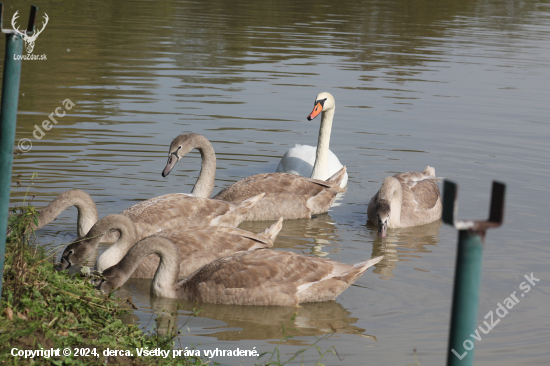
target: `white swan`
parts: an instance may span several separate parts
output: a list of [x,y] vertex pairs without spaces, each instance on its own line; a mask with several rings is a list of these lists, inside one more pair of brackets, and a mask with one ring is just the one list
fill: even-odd
[[[288,150],[281,160],[276,171],[284,173],[288,173],[321,180],[325,180],[340,170],[343,166],[333,152],[329,150],[329,145],[333,119],[335,111],[335,101],[333,96],[327,92],[322,92],[316,96],[313,110],[307,118],[310,121],[322,112],[322,117],[320,127],[317,147],[296,144],[296,146]],[[343,188],[347,185],[348,177],[347,171],[339,186]]]

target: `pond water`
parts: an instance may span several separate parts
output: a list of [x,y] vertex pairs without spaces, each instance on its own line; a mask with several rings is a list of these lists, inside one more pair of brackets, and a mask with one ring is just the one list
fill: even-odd
[[[101,216],[118,212],[141,200],[171,192],[190,192],[200,169],[200,156],[196,150],[183,159],[166,179],[161,177],[171,139],[182,133],[201,133],[212,142],[218,157],[215,193],[229,184],[256,173],[274,172],[282,155],[296,143],[316,145],[320,120],[306,121],[318,92],[333,93],[337,105],[330,146],[349,171],[348,189],[328,213],[311,220],[286,221],[274,247],[322,256],[350,264],[381,254],[386,258],[334,301],[295,308],[203,305],[199,317],[188,319],[195,305],[149,297],[150,281],[130,281],[121,291],[121,296],[131,296],[137,307],[132,319],[151,329],[159,308],[178,312],[177,324],[184,325],[181,346],[195,345],[200,350],[220,348],[272,351],[282,335],[281,322],[287,325],[296,311],[289,334],[295,336],[279,346],[283,361],[332,329],[337,333],[318,344],[324,350],[334,345],[343,361],[330,354],[323,361],[327,364],[407,365],[415,362],[414,349],[422,366],[445,364],[457,238],[456,230],[439,222],[427,226],[390,231],[386,239],[377,238],[375,229],[365,225],[368,202],[386,176],[434,165],[437,175],[459,183],[459,218],[486,219],[492,179],[507,183],[505,224],[487,233],[479,305],[479,323],[523,282],[525,273],[541,280],[482,340],[475,343],[476,365],[543,365],[550,360],[549,220],[550,64],[550,4],[546,1],[405,1],[333,2],[324,0],[284,1],[102,1],[90,2],[40,1],[38,19],[46,12],[50,21],[35,43],[34,55],[47,54],[47,61],[23,61],[16,142],[28,137],[33,149],[15,157],[12,206],[24,202],[27,189],[37,207],[43,207],[59,193],[77,187],[93,195]],[[76,211],[73,207],[36,234],[41,245],[59,249],[76,237]],[[32,131],[68,98],[76,105],[38,140]],[[17,9],[25,21],[31,1],[5,1],[5,27]],[[254,364],[253,357],[214,357],[220,364]],[[270,223],[243,223],[241,227],[258,233]],[[304,363],[313,364],[319,357],[314,349],[304,353]]]

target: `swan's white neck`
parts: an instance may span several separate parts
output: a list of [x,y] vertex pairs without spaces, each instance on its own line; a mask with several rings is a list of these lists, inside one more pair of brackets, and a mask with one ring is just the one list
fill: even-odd
[[322,119],[319,132],[318,143],[316,153],[316,158],[312,173],[311,178],[322,180],[326,180],[330,177],[329,170],[329,145],[333,118],[335,111],[335,107],[327,110],[323,110],[322,115]]
[[201,169],[199,176],[191,193],[196,197],[206,198],[210,198],[211,195],[214,188],[216,167],[216,159],[215,152],[211,144],[207,139],[200,135],[194,138],[194,148],[198,149],[201,155]]

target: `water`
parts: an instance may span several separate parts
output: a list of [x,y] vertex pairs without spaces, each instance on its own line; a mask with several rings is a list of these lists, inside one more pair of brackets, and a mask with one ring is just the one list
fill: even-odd
[[[45,10],[51,20],[36,42],[34,54],[47,54],[47,61],[24,61],[16,140],[31,139],[32,150],[15,158],[12,204],[22,203],[28,186],[39,208],[70,187],[84,189],[94,197],[101,216],[116,213],[141,200],[172,192],[190,192],[200,169],[200,155],[194,152],[185,157],[165,180],[161,175],[171,140],[180,133],[203,133],[213,144],[219,158],[215,192],[233,182],[256,173],[273,172],[285,151],[296,143],[316,145],[319,120],[307,121],[316,94],[327,90],[335,96],[337,106],[330,147],[349,171],[348,189],[335,208],[313,220],[286,221],[275,246],[280,249],[309,253],[348,263],[384,254],[387,258],[332,302],[306,305],[299,309],[203,305],[203,313],[187,322],[182,346],[193,344],[200,349],[256,349],[260,352],[271,351],[281,336],[280,322],[288,323],[296,310],[290,334],[296,336],[279,347],[286,358],[334,328],[336,335],[318,344],[325,350],[334,344],[344,362],[329,354],[323,361],[328,364],[410,364],[416,347],[421,365],[440,365],[445,363],[457,233],[441,222],[419,228],[392,230],[386,240],[377,239],[375,229],[365,226],[367,203],[387,175],[434,166],[438,175],[459,182],[459,218],[486,219],[492,179],[507,182],[505,225],[487,233],[479,307],[479,320],[510,295],[531,271],[540,281],[475,348],[477,365],[547,364],[550,320],[546,307],[550,299],[548,264],[549,154],[550,6],[544,1],[441,1],[437,2],[377,1],[358,3],[319,1],[272,1],[261,3],[246,0],[229,2],[169,1],[160,3],[143,1],[93,2],[45,1],[40,4],[39,20]],[[174,302],[149,298],[149,281],[131,281],[120,294],[132,296],[138,308],[132,318],[151,329],[154,309],[178,310]],[[61,247],[76,237],[74,208],[38,233],[40,244]],[[38,141],[33,130],[67,98],[77,104]],[[17,9],[24,25],[30,1],[5,2],[5,27]],[[182,303],[177,324],[183,325],[195,305]],[[245,223],[241,227],[259,233],[268,223]],[[243,358],[214,358],[224,364],[240,364]],[[318,358],[312,349],[303,356],[309,365]]]

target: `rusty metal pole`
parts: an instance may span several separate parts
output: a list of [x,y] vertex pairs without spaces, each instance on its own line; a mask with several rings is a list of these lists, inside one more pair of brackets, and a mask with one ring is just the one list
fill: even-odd
[[[0,295],[2,290],[5,249],[10,193],[13,157],[17,112],[21,70],[21,60],[23,44],[22,33],[12,29],[2,29],[3,13],[3,4],[0,3],[1,12],[0,15],[0,28],[2,32],[6,34],[6,42],[2,90],[0,120]],[[30,35],[34,32],[34,25],[37,8],[32,5],[28,26],[26,33]]]
[[444,184],[443,207],[443,221],[459,230],[458,246],[455,273],[450,332],[447,357],[447,366],[473,366],[474,350],[474,343],[470,336],[475,330],[477,323],[479,288],[481,276],[483,248],[485,234],[487,229],[500,226],[503,222],[504,208],[505,184],[493,182],[489,219],[485,221],[459,221],[455,219],[456,212],[457,184],[446,180]]

